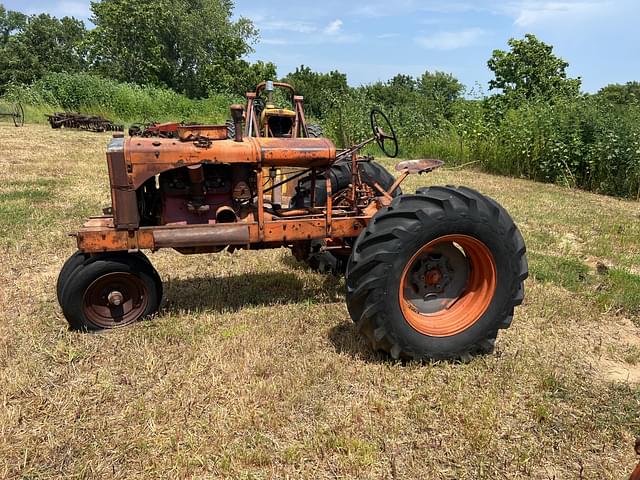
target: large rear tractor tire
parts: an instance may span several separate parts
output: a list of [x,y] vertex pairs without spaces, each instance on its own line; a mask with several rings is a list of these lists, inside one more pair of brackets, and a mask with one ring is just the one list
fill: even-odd
[[110,329],[128,325],[152,314],[157,311],[162,297],[162,282],[156,270],[142,253],[129,254],[125,253],[105,253],[91,256],[77,252],[65,263],[59,276],[57,287],[59,303],[72,330],[95,330]]
[[510,327],[515,307],[522,303],[524,295],[524,281],[528,275],[525,243],[517,227],[505,209],[491,199],[473,190],[462,187],[431,187],[418,190],[417,195],[405,195],[395,198],[389,207],[379,210],[356,241],[346,272],[348,310],[361,333],[369,339],[374,349],[388,352],[393,358],[419,360],[469,359],[474,355],[492,352],[498,331]]
[[[326,179],[328,174],[333,194],[349,187],[352,179],[351,170],[351,159],[337,162],[324,172],[317,175],[315,189],[315,204],[321,206],[325,205],[327,200]],[[335,254],[324,250],[325,244],[324,240],[312,240],[309,246],[309,252],[305,262],[312,270],[322,273],[330,273],[336,275],[343,275],[346,269],[348,257]],[[361,178],[363,182],[375,190],[375,182],[387,191],[395,181],[395,177],[380,164],[374,161],[358,163]],[[311,206],[311,179],[307,177],[301,180],[296,194],[292,199],[291,204],[292,208],[302,208]],[[395,197],[401,194],[401,189],[397,188],[391,195]]]

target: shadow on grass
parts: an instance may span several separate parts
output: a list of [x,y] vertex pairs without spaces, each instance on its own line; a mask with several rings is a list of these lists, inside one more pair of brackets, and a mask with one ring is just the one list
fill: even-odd
[[285,255],[280,260],[283,265],[294,270],[303,271],[313,271],[305,262],[297,260],[296,258],[291,255]]
[[381,352],[374,351],[367,339],[362,336],[357,330],[356,325],[352,322],[343,322],[332,327],[329,333],[329,340],[337,353],[346,354],[357,360],[364,361],[370,363],[387,363],[391,361],[389,356]]
[[293,273],[274,272],[213,277],[209,276],[184,279],[174,279],[164,283],[164,296],[163,311],[184,310],[195,311],[202,310],[218,312],[233,312],[254,306],[273,306],[287,304],[303,304],[310,305],[342,301],[344,300],[343,288],[338,278],[327,276],[317,283],[306,283]]

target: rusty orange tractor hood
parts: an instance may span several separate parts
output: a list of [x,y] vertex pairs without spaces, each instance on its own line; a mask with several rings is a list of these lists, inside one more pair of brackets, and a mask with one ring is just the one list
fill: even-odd
[[330,140],[323,138],[264,138],[246,137],[240,142],[233,140],[215,140],[205,137],[198,137],[187,140],[176,139],[131,137],[126,140],[122,138],[114,138],[109,147],[109,153],[123,152],[129,176],[129,185],[136,189],[152,176],[171,169],[201,163],[233,164],[237,163],[250,164],[262,167],[301,167],[306,168],[327,166],[335,161],[336,148]]

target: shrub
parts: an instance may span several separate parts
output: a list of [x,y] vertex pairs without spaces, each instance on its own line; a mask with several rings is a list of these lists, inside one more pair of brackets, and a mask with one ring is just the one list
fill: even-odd
[[155,121],[196,121],[217,122],[224,121],[228,116],[228,106],[239,99],[224,94],[214,95],[206,99],[194,100],[168,89],[151,86],[142,86],[126,83],[121,83],[90,74],[49,74],[29,86],[11,86],[6,97],[13,101],[18,100],[28,106],[49,106],[51,111],[58,109],[103,115],[113,120],[128,123]]

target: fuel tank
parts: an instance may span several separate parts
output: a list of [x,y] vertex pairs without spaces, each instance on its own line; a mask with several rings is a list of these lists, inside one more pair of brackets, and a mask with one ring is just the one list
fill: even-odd
[[244,163],[262,167],[326,167],[335,161],[336,149],[334,145],[328,138],[264,138],[246,137],[240,142],[233,140],[212,140],[205,137],[187,141],[176,139],[131,137],[124,141],[124,155],[130,180],[129,184],[135,189],[152,176],[170,169],[199,163],[224,164]]

